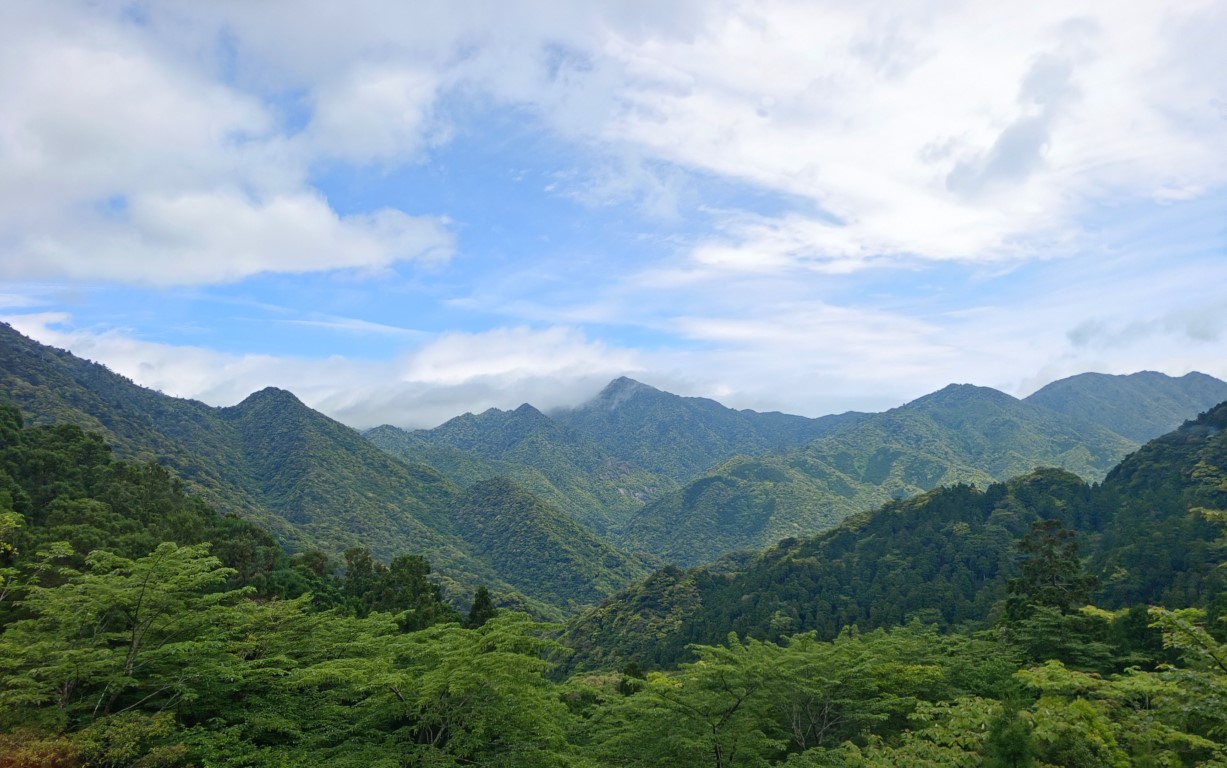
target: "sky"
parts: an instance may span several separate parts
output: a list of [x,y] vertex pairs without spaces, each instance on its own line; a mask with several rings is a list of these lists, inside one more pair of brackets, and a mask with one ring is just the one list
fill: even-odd
[[30,337],[99,362],[147,387],[225,407],[268,385],[290,389],[309,405],[353,426],[431,427],[457,414],[531,403],[542,409],[576,406],[621,374],[678,394],[712,397],[730,406],[810,415],[890,408],[951,383],[979,383],[1022,397],[1050,381],[1081,372],[1200,371],[1227,379],[1227,40],[1225,0],[990,3],[950,0],[498,2],[415,2],[7,0],[0,4],[0,319]]

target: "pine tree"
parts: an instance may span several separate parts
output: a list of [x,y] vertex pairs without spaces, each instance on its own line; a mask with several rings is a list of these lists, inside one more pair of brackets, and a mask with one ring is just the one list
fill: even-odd
[[483,585],[476,590],[472,606],[464,626],[470,629],[475,629],[482,626],[488,621],[496,616],[497,610],[487,588]]

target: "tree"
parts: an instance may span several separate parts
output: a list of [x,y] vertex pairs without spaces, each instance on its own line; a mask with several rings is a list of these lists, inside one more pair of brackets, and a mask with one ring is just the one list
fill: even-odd
[[773,660],[766,644],[753,640],[741,641],[731,634],[726,647],[697,646],[694,650],[700,660],[682,666],[676,674],[650,673],[642,689],[615,702],[596,733],[600,755],[610,765],[635,766],[709,766],[713,768],[765,765],[768,757],[784,748],[785,741],[767,734],[771,723],[769,682],[777,678],[770,668]]
[[22,605],[33,617],[12,623],[0,637],[0,708],[51,708],[73,721],[88,721],[108,714],[138,708],[160,710],[197,695],[200,688],[234,672],[226,669],[227,641],[232,635],[236,615],[231,605],[248,590],[219,590],[233,571],[222,567],[205,545],[181,547],[165,542],[149,555],[132,561],[99,549],[86,557],[86,571],[55,587],[31,586]]
[[498,614],[487,586],[482,585],[475,593],[472,605],[465,623],[466,628],[473,629],[480,627]]
[[1007,703],[991,722],[984,743],[985,768],[1028,768],[1034,764],[1034,746],[1032,742],[1032,727],[1030,721],[1020,713],[1017,701]]
[[1012,618],[1022,618],[1035,606],[1047,606],[1065,613],[1087,603],[1097,584],[1095,577],[1084,573],[1078,554],[1078,546],[1075,532],[1064,528],[1059,520],[1049,519],[1036,522],[1024,538],[1017,545],[1021,560],[1019,577],[1009,581],[1008,589],[1012,597],[1007,603],[1007,610]]
[[345,551],[346,573],[342,590],[353,613],[362,618],[374,611],[397,614],[403,631],[414,631],[439,623],[460,621],[459,613],[442,601],[440,587],[429,580],[430,566],[422,557],[414,555],[396,556],[388,567],[374,560],[366,548],[356,547]]

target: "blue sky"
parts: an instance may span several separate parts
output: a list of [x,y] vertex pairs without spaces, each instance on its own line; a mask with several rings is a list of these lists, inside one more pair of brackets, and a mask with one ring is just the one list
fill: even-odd
[[1227,47],[1227,6],[1220,2],[1039,2],[1003,13],[993,4],[798,2],[555,3],[489,2],[15,2],[0,5],[0,318],[32,337],[99,361],[151,388],[224,406],[271,384],[352,425],[431,426],[459,413],[531,402],[543,408],[576,405],[618,374],[739,407],[810,414],[890,408],[952,382],[978,383],[1022,396],[1054,379],[1084,371],[1227,374]]

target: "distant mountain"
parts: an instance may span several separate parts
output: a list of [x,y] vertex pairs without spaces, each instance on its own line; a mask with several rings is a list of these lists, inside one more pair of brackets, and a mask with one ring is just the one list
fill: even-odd
[[1081,522],[1083,529],[1094,532],[1087,552],[1092,568],[1102,578],[1102,594],[1115,603],[1177,604],[1177,600],[1197,604],[1227,588],[1227,569],[1215,568],[1213,564],[1227,562],[1227,540],[1223,540],[1221,525],[1206,520],[1197,509],[1227,510],[1227,402],[1223,402],[1170,433],[1148,442],[1110,472],[1098,490],[1094,518]]
[[1202,373],[1193,372],[1177,378],[1156,372],[1146,371],[1127,375],[1110,375],[1098,373],[1085,373],[1051,383],[1026,398],[1025,402],[1037,404],[1069,416],[1089,420],[1140,443],[1162,435],[1178,427],[1181,423],[1227,399],[1227,383]]
[[683,483],[719,462],[740,454],[754,454],[785,450],[854,424],[865,418],[868,414],[850,413],[814,419],[784,414],[732,410],[710,399],[676,396],[622,376],[612,382],[593,399],[575,409],[553,412],[553,418],[598,445],[613,456]]
[[[1223,404],[1130,455],[1094,488],[1066,471],[1045,468],[981,490],[964,484],[946,487],[851,517],[840,526],[807,539],[789,538],[751,559],[738,573],[726,574],[710,569],[666,569],[572,621],[566,636],[582,653],[571,663],[611,668],[633,660],[646,664],[670,664],[684,657],[688,643],[717,643],[730,632],[760,639],[775,639],[801,631],[816,631],[820,638],[829,638],[851,623],[863,630],[919,619],[945,626],[983,626],[1016,570],[1016,543],[1036,520],[1055,518],[1078,533],[1087,568],[1101,581],[1095,603],[1108,609],[1139,604],[1204,604],[1227,589],[1227,574],[1216,565],[1227,557],[1220,526],[1203,518],[1196,509],[1227,509],[1227,405]],[[583,656],[587,649],[597,649],[590,660]]]
[[872,508],[891,499],[886,489],[854,479],[824,463],[799,454],[774,454],[760,457],[739,456],[713,468],[711,473],[645,506],[627,523],[618,541],[626,549],[651,553],[667,561],[684,567],[709,562],[736,550],[761,549],[789,536],[806,536],[834,526],[854,512]]
[[234,407],[217,409],[214,417],[231,429],[250,477],[256,481],[256,499],[261,505],[294,526],[309,541],[324,544],[335,551],[348,546],[363,545],[385,560],[414,546],[414,553],[427,553],[437,568],[495,573],[471,563],[462,543],[450,534],[450,508],[459,489],[432,468],[401,462],[374,447],[355,431],[307,407],[291,393],[273,387],[256,392]]
[[1057,467],[1097,480],[1137,444],[1087,420],[1065,416],[986,387],[952,385],[888,412],[861,417],[856,423],[787,453],[733,460],[645,507],[628,523],[622,541],[627,547],[657,554],[681,566],[711,560],[735,549],[760,549],[788,536],[806,536],[827,528],[853,513],[949,484],[968,483],[984,486],[1044,466]]
[[453,525],[458,535],[470,544],[472,552],[530,597],[570,609],[598,602],[628,584],[647,575],[651,570],[643,560],[624,554],[567,515],[503,477],[477,483],[465,491],[453,509]]
[[372,430],[365,436],[375,444],[401,457],[435,466],[462,486],[497,477],[508,477],[601,534],[619,527],[648,500],[676,487],[673,481],[614,457],[590,440],[527,404],[509,412],[492,408],[481,414],[463,414],[431,430],[405,431],[386,426]]
[[1099,479],[1138,444],[1090,420],[1058,413],[1041,406],[1025,402],[990,388],[963,384],[953,385],[862,421],[855,430],[847,430],[807,446],[805,454],[831,464],[857,479],[908,494],[955,482],[984,483],[1026,473],[1038,466],[1060,467],[1088,479]]
[[[845,625],[856,624],[863,630],[901,623],[912,617],[945,625],[984,618],[995,601],[1005,597],[1005,579],[1013,574],[1013,542],[1024,534],[1032,521],[1087,491],[1078,477],[1054,469],[982,491],[962,484],[855,515],[839,526],[807,539],[788,538],[750,560],[741,572],[726,575],[707,568],[665,570],[650,577],[651,591],[661,599],[645,604],[642,584],[633,586],[570,622],[566,637],[580,653],[573,665],[616,667],[633,660],[645,665],[670,665],[685,657],[687,644],[717,642],[731,631],[759,639],[776,639],[803,631],[816,631],[821,639],[830,639]],[[634,631],[645,622],[657,627],[651,636]],[[583,656],[586,648],[600,649],[591,661]],[[662,615],[670,618],[667,626],[660,626]]]
[[[15,403],[33,423],[69,422],[101,433],[120,456],[162,462],[219,510],[257,521],[294,548],[320,547],[334,554],[349,546],[363,545],[383,560],[405,553],[425,555],[450,590],[468,592],[483,582],[497,593],[549,594],[554,606],[573,604],[580,598],[540,590],[540,584],[555,578],[549,553],[523,553],[525,559],[537,555],[540,568],[502,571],[493,562],[498,559],[460,523],[470,501],[455,484],[430,467],[400,460],[374,446],[357,432],[305,406],[289,392],[271,388],[255,393],[233,408],[217,408],[147,390],[101,366],[34,342],[0,323],[0,396]],[[643,565],[601,548],[598,560],[592,562],[594,583],[577,590],[577,595],[600,595],[641,572]],[[552,519],[549,506],[520,503],[504,514],[524,513],[515,525],[524,541],[553,541],[566,524]],[[568,565],[565,578],[572,581],[589,565],[577,556]],[[531,599],[528,605],[542,615],[560,616],[556,608]]]
[[71,353],[45,346],[26,338],[6,324],[0,323],[0,395],[19,407],[29,421],[35,424],[71,423],[103,435],[120,457],[157,461],[175,471],[197,493],[222,512],[231,512],[257,520],[287,542],[298,540],[295,528],[268,512],[257,499],[262,484],[252,476],[233,425],[218,417],[218,410],[196,401],[169,397],[141,387],[101,365],[75,357]]
[[[582,407],[548,416],[530,406],[458,417],[435,429],[408,432],[385,426],[363,436],[302,404],[287,391],[265,389],[232,408],[216,408],[144,389],[100,366],[26,339],[7,325],[0,325],[0,396],[16,403],[34,423],[68,422],[102,433],[121,457],[158,460],[218,509],[256,521],[294,548],[366,546],[383,559],[402,553],[424,554],[455,590],[485,582],[497,592],[540,595],[560,608],[598,597],[643,570],[643,556],[689,565],[826,529],[853,514],[951,482],[988,485],[1039,466],[1057,466],[1093,480],[1139,444],[1103,424],[1139,434],[1183,413],[1189,417],[1225,383],[1199,374],[1174,379],[1157,374],[1117,377],[1086,376],[1053,383],[1024,402],[981,386],[955,385],[884,413],[808,418],[728,409],[711,400],[677,397],[623,377]],[[1125,557],[1115,572],[1120,589],[1147,590],[1130,576],[1139,566]],[[526,543],[521,552],[502,552],[497,542],[514,539]],[[1162,416],[1133,417],[1153,399]],[[492,508],[492,526],[475,527]],[[1144,540],[1146,531],[1132,528],[1130,536]],[[617,547],[645,554],[628,558]]]
[[[1141,442],[1114,430],[1114,426],[1147,439],[1199,411],[1227,384],[1199,373],[1177,379],[1156,373],[1124,377],[1088,375],[1056,382],[1024,401],[985,387],[954,385],[880,414],[851,413],[819,419],[729,409],[709,399],[679,397],[624,377],[615,380],[587,404],[547,416],[531,407],[459,416],[438,428],[407,433],[386,426],[367,434],[373,442],[405,458],[433,465],[462,486],[504,475],[623,546],[685,566],[709,561],[735,550],[766,547],[783,537],[811,535],[854,513],[945,484],[965,482],[982,486],[1047,465],[1064,469],[1094,481]],[[1148,412],[1153,399],[1158,416],[1134,417]],[[689,480],[679,489],[668,478]]]

